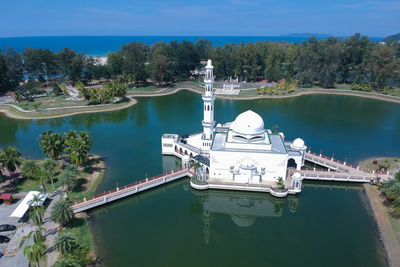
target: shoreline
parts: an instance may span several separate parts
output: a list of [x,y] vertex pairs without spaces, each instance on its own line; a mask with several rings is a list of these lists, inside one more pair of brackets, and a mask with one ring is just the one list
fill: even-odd
[[[75,115],[89,113],[96,113],[119,110],[134,106],[138,101],[134,98],[149,97],[157,97],[175,94],[181,91],[188,91],[199,94],[203,94],[201,90],[197,90],[189,87],[182,87],[168,91],[168,88],[161,88],[160,90],[153,93],[133,93],[125,96],[130,100],[128,104],[116,107],[112,107],[113,104],[98,105],[94,106],[81,107],[77,110],[61,114],[52,115],[34,116],[29,117],[23,115],[24,114],[15,107],[8,104],[0,105],[0,113],[3,113],[7,117],[13,119],[38,120],[43,119],[48,119],[72,116]],[[216,98],[234,100],[246,100],[269,99],[279,99],[290,98],[307,95],[342,95],[366,98],[400,104],[400,97],[388,96],[376,93],[364,93],[355,91],[335,89],[317,89],[307,90],[298,91],[293,94],[287,95],[268,95],[244,96],[216,95]],[[64,110],[69,109],[74,109],[73,105],[72,107],[68,107],[52,108],[52,111]],[[22,113],[22,114],[15,114],[8,109],[13,109]]]
[[[125,105],[115,107],[111,106],[117,104],[105,104],[101,105],[89,106],[85,107],[81,106],[77,108],[79,110],[73,110],[74,108],[73,106],[69,107],[52,108],[51,111],[67,110],[71,108],[71,112],[69,112],[62,114],[51,115],[35,116],[30,117],[21,115],[25,113],[20,111],[15,107],[8,104],[0,105],[0,113],[4,114],[7,117],[11,119],[34,120],[59,118],[82,114],[93,113],[98,113],[110,111],[114,111],[124,109],[132,106],[136,104],[138,101],[130,96],[126,96],[130,101]],[[18,112],[22,113],[20,114],[11,113],[9,109],[12,109]],[[29,110],[25,112],[28,113],[33,113],[34,111],[30,112]],[[40,110],[36,112],[41,112]],[[46,112],[46,110],[43,111]]]
[[[365,184],[363,185],[368,202],[373,213],[374,218],[378,228],[379,234],[380,239],[383,244],[389,266],[400,266],[400,242],[396,238],[396,231],[394,230],[389,216],[391,216],[388,212],[387,208],[384,203],[386,201],[384,197],[381,196],[381,192],[374,186],[369,184]],[[392,218],[395,220],[400,224],[398,219]]]

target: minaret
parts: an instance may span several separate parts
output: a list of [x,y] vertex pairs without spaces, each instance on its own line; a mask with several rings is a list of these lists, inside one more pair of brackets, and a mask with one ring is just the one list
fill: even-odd
[[212,61],[209,59],[205,68],[206,70],[204,81],[205,85],[205,92],[202,98],[204,103],[203,110],[204,114],[204,118],[202,122],[203,128],[202,141],[202,145],[201,149],[203,153],[208,153],[210,149],[212,141],[215,122],[214,119],[214,105],[215,97],[213,94],[213,70]]

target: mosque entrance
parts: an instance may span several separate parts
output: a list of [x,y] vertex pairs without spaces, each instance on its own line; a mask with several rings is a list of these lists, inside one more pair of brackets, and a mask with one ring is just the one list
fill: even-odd
[[292,169],[296,169],[297,167],[297,165],[294,159],[292,158],[291,157],[288,161],[288,163],[287,167]]

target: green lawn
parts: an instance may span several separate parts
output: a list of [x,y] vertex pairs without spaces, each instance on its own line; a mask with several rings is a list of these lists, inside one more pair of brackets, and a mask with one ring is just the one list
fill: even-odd
[[[98,186],[101,182],[103,178],[104,174],[104,169],[98,170],[91,167],[96,164],[100,164],[100,158],[94,158],[89,160],[83,168],[79,176],[77,185],[73,192],[67,193],[71,201],[75,201],[94,195],[96,190]],[[10,191],[21,192],[38,191],[42,191],[39,184],[33,179],[21,178],[17,184],[13,186],[8,186],[7,188],[3,188],[3,190]],[[57,177],[60,171],[60,169],[56,175],[53,179],[54,185],[54,189],[50,181],[45,184],[46,190],[47,193],[55,192],[59,187],[58,179]],[[99,172],[97,179],[92,182],[87,190],[85,190],[85,185],[87,182],[86,177],[95,171]]]
[[64,232],[68,232],[72,234],[76,237],[78,244],[83,245],[89,248],[92,253],[94,249],[92,238],[88,223],[87,218],[74,218],[67,226],[68,227],[60,231],[60,233]]
[[35,98],[33,102],[25,101],[13,103],[13,104],[18,106],[26,110],[38,110],[50,108],[64,107],[71,106],[84,106],[88,105],[88,101],[71,101],[66,99],[70,97],[71,96],[61,95],[60,96],[56,96],[46,97]]

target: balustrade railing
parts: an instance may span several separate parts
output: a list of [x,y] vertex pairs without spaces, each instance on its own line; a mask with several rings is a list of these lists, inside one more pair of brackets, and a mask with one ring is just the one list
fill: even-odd
[[129,189],[133,187],[137,188],[141,188],[138,186],[142,185],[146,184],[146,185],[154,183],[155,180],[161,180],[165,178],[167,178],[167,179],[172,176],[178,175],[185,169],[179,169],[175,170],[165,173],[152,177],[143,179],[127,185],[120,187],[101,193],[95,195],[88,198],[84,198],[83,200],[73,202],[71,206],[75,206],[83,203],[90,202],[94,199],[100,199],[105,196],[112,194],[119,193],[117,195],[130,191],[125,189]]

